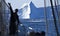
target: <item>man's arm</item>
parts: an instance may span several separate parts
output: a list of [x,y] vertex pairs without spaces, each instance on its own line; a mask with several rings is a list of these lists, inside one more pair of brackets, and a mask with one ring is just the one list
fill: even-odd
[[10,3],[8,3],[9,5],[9,7],[12,15],[13,11],[13,10]]
[[19,25],[20,20],[19,22],[19,17],[17,15],[17,21]]
[[19,19],[19,17],[17,17],[18,26],[20,24],[22,24]]

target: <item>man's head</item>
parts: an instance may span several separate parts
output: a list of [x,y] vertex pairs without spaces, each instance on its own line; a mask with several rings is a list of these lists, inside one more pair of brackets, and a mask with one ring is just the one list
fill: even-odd
[[15,9],[15,13],[19,12],[18,11],[18,9]]

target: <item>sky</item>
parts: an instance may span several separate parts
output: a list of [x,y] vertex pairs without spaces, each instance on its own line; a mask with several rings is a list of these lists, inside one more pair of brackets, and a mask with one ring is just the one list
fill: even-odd
[[[7,4],[9,1],[9,4],[10,2],[13,8],[14,9],[18,8],[19,10],[23,4],[24,6],[24,3],[30,3],[32,1],[37,8],[42,7],[44,7],[44,0],[5,0]],[[46,6],[50,6],[50,0],[46,0]],[[55,0],[53,0],[53,1],[54,1]],[[60,3],[60,0],[59,1]]]

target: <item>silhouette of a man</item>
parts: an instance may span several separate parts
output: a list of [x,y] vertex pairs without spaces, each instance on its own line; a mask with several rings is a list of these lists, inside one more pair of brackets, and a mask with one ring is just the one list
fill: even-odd
[[16,25],[16,21],[18,25],[19,23],[19,19],[17,14],[18,10],[19,9],[15,9],[15,12],[13,12],[12,8],[10,3],[8,3],[10,10],[11,14],[10,19],[10,26],[9,24],[10,35],[13,34],[15,34],[17,29]]

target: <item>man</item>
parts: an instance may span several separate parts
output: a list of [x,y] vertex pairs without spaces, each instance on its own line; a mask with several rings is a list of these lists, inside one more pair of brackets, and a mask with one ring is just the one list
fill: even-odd
[[8,3],[11,14],[10,19],[10,24],[9,28],[10,32],[10,35],[15,35],[17,29],[16,25],[16,21],[18,25],[19,23],[19,19],[17,14],[18,10],[19,9],[15,9],[15,12],[13,12],[12,8],[10,3]]

